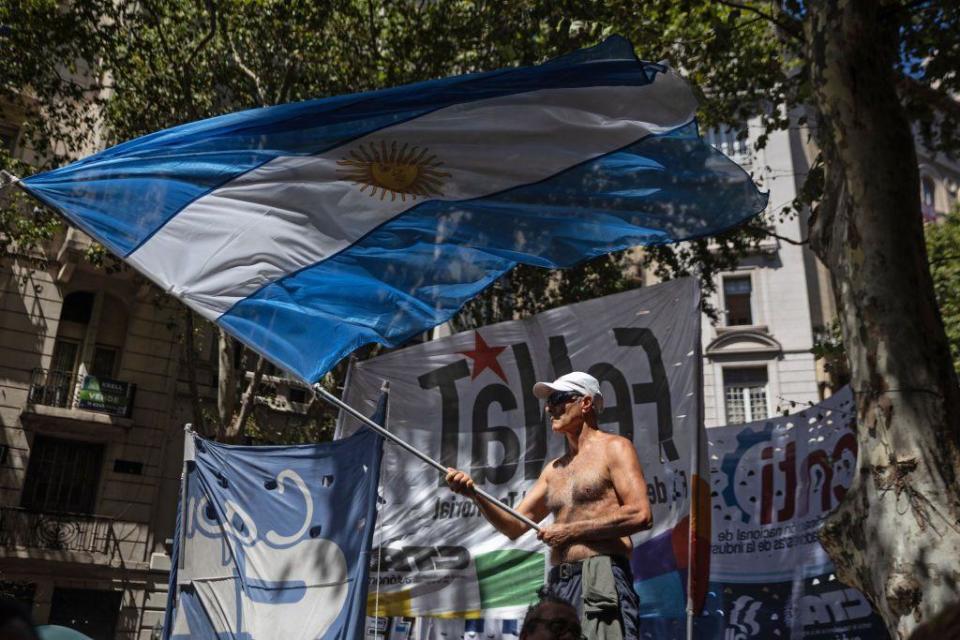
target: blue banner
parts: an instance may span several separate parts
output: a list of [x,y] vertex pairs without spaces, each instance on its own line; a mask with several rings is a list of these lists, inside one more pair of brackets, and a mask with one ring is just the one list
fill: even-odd
[[[247,447],[218,444],[188,433],[185,451],[185,465],[164,636],[167,640],[193,638],[264,639],[353,639],[363,636],[371,542],[376,523],[377,497],[383,437],[365,429],[344,440],[319,445]],[[385,395],[374,419],[383,422]]]

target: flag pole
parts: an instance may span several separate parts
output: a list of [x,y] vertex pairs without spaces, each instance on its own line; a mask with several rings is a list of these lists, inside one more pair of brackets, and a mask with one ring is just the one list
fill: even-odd
[[[320,397],[329,403],[341,409],[360,421],[365,425],[445,475],[448,470],[444,465],[428,456],[393,434],[334,395],[317,383],[313,385],[314,392]],[[475,493],[497,507],[508,513],[536,531],[540,531],[539,525],[530,519],[497,499],[482,489],[474,487]]]

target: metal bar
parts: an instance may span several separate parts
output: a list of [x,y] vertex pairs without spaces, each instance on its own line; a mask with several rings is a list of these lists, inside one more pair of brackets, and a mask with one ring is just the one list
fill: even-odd
[[[444,474],[448,473],[447,468],[437,461],[431,458],[373,421],[329,392],[320,385],[316,383],[313,387],[316,394],[323,399],[345,411],[365,425]],[[536,531],[540,531],[539,525],[510,507],[504,504],[483,490],[475,487],[476,494],[484,498],[493,505],[508,513]]]

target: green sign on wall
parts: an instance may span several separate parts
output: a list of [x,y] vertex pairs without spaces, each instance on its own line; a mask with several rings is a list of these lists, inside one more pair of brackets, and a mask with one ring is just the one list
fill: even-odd
[[78,395],[77,407],[124,417],[129,417],[132,407],[132,403],[135,385],[129,383],[88,375],[84,377],[83,383]]

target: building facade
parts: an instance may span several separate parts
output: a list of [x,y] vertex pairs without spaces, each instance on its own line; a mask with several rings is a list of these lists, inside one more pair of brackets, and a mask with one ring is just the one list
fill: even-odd
[[753,421],[819,401],[823,395],[825,379],[812,352],[817,332],[824,331],[834,316],[827,272],[803,241],[805,223],[797,215],[780,219],[779,212],[793,201],[808,169],[812,151],[804,142],[805,131],[796,127],[771,135],[764,150],[753,151],[754,129],[749,127],[745,139],[741,130],[712,130],[704,136],[718,149],[739,163],[769,194],[768,217],[773,235],[761,241],[753,254],[744,258],[736,269],[720,274],[708,302],[717,312],[716,320],[705,316],[702,326],[705,422],[708,427]]
[[[709,302],[718,312],[716,321],[705,316],[702,326],[705,422],[708,427],[749,422],[785,412],[796,412],[824,398],[838,382],[825,368],[825,362],[814,357],[813,348],[819,339],[828,336],[837,313],[828,271],[806,244],[806,221],[799,215],[780,217],[781,210],[797,196],[817,152],[807,127],[799,125],[795,116],[791,127],[771,135],[762,151],[752,151],[760,125],[749,126],[744,138],[739,130],[713,130],[704,135],[715,147],[742,165],[769,194],[768,214],[773,234],[731,271],[720,275]],[[926,223],[935,223],[959,205],[960,163],[946,156],[928,152],[917,135],[921,211]]]
[[80,630],[95,638],[149,638],[159,631],[164,599],[155,593],[166,589],[169,544],[175,521],[184,421],[177,385],[180,352],[175,311],[159,302],[153,289],[129,271],[109,274],[91,267],[83,257],[90,239],[71,228],[54,240],[44,261],[41,256],[7,256],[0,266],[0,513],[0,590],[29,606],[37,624],[59,624]]

